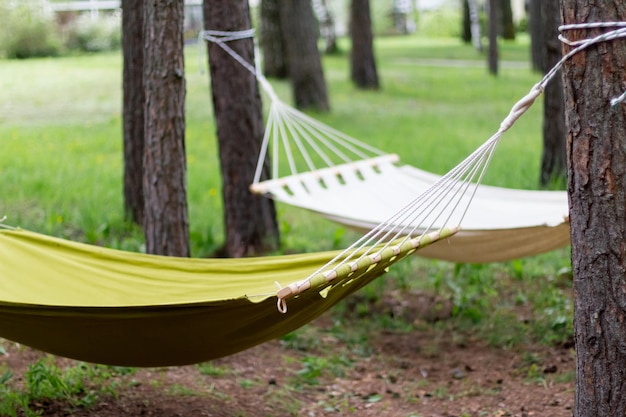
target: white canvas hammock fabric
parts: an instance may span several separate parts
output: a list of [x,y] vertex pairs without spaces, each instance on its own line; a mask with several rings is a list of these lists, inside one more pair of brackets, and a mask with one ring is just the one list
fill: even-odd
[[[454,224],[462,227],[454,237],[421,251],[420,256],[456,262],[478,263],[506,261],[547,252],[569,245],[568,199],[566,191],[532,191],[477,185],[481,176],[472,174],[439,176],[409,165],[403,165],[396,154],[387,154],[318,121],[283,102],[257,68],[244,61],[226,42],[251,37],[252,31],[224,32],[207,31],[202,34],[203,38],[219,45],[229,54],[254,74],[271,101],[265,133],[256,173],[251,190],[288,204],[306,209],[339,223],[358,230],[369,230],[391,216],[397,208],[405,205],[414,196],[443,185],[442,194],[468,186],[473,192],[465,195],[462,199],[473,199],[471,207],[467,212],[456,212],[454,217],[440,208],[433,211],[434,215],[425,220],[424,229],[441,227],[446,224]],[[487,143],[494,148],[500,137],[542,92],[551,75],[535,86],[526,97],[517,103],[496,134]],[[271,179],[261,181],[261,170],[269,151],[272,164]]]

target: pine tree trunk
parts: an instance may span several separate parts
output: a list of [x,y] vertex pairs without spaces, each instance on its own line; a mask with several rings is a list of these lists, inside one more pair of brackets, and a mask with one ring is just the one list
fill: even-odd
[[185,90],[183,48],[183,34],[184,2],[180,0],[168,2],[144,2],[144,78],[146,106],[145,111],[145,138],[143,187],[145,204],[144,225],[147,252],[153,254],[189,257],[189,231],[186,196],[186,169],[184,137],[185,133],[184,105],[185,101]]
[[471,23],[469,3],[469,0],[462,0],[461,4],[462,6],[462,21],[461,40],[465,43],[469,44],[472,40]]
[[488,35],[489,39],[488,52],[488,69],[490,74],[494,75],[498,74],[499,59],[498,54],[498,46],[499,10],[499,0],[489,0],[488,27]]
[[[224,214],[226,239],[222,255],[229,257],[240,257],[260,254],[277,248],[279,244],[279,234],[273,200],[253,194],[248,189],[253,180],[264,132],[264,125],[260,93],[256,77],[219,46],[209,42],[208,49],[211,84],[214,110],[216,122],[223,187]],[[251,27],[249,10],[247,0],[205,0],[204,7],[205,27],[212,30],[226,31],[245,30]],[[254,51],[253,38],[229,42],[228,46],[234,50],[248,63],[254,63]],[[263,178],[267,178],[268,168]],[[270,164],[266,159],[266,167]]]
[[511,3],[511,0],[500,0],[500,9],[501,35],[503,39],[508,40],[515,40],[515,25],[513,19],[513,15]]
[[351,54],[351,79],[358,88],[367,89],[379,89],[379,84],[373,47],[373,37],[371,27],[370,7],[369,0],[352,0],[351,5],[351,22],[350,26],[351,30],[352,45]]
[[329,103],[320,54],[317,45],[318,34],[317,23],[312,8],[310,0],[279,0],[281,23],[283,30],[283,40],[286,45],[288,69],[293,89],[295,106],[300,109],[312,109],[320,111],[329,111]]
[[144,116],[144,107],[145,97],[143,79],[143,1],[122,0],[122,9],[123,85],[123,132],[124,166],[124,210],[126,219],[141,225],[143,221],[144,202],[143,189]]
[[[566,154],[565,121],[563,87],[560,71],[545,88],[544,97],[543,142],[543,147],[540,182],[542,186],[554,185],[565,186],[566,178]],[[558,38],[558,28],[561,21],[558,2],[548,1],[542,3],[545,24],[544,36],[545,62],[543,66],[545,73],[553,68],[560,60],[562,56],[561,43]]]
[[544,20],[542,10],[542,5],[545,0],[529,0],[529,31],[531,42],[531,62],[533,70],[542,72],[546,70],[544,67],[545,62],[544,57],[544,44],[545,40],[544,33]]
[[280,21],[279,0],[261,0],[260,7],[260,42],[263,58],[263,74],[269,78],[273,78],[284,79],[288,77],[285,48],[282,35],[282,27]]
[[[612,108],[610,100],[623,92],[626,69],[626,43],[621,39],[595,45],[566,62],[563,68],[568,146],[568,189],[570,197],[570,213],[574,286],[574,320],[577,367],[576,394],[574,416],[626,416],[626,287],[626,106],[622,104]],[[626,3],[621,0],[608,0],[600,2],[589,0],[562,0],[563,24],[626,21]],[[578,40],[598,35],[607,29],[590,29],[567,32],[568,38]],[[572,49],[566,45],[564,53]]]

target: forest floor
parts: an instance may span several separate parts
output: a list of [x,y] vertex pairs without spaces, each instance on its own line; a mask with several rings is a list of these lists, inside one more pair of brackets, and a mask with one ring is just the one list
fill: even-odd
[[[345,325],[347,330],[362,325],[360,342],[342,340],[336,336],[336,326],[331,315],[327,314],[300,330],[294,337],[269,342],[229,357],[198,365],[167,368],[134,368],[114,373],[105,380],[108,390],[100,390],[96,399],[87,407],[62,399],[33,401],[30,409],[44,416],[110,417],[129,416],[217,416],[301,416],[452,417],[514,416],[560,417],[573,416],[575,359],[571,346],[528,345],[505,348],[492,346],[468,334],[461,334],[415,317],[414,330],[390,330],[375,326],[366,328],[368,318],[362,318]],[[0,358],[0,366],[12,370],[12,384],[23,384],[28,367],[46,355],[7,341],[0,341],[6,352]],[[77,366],[78,362],[50,357],[60,368]]]

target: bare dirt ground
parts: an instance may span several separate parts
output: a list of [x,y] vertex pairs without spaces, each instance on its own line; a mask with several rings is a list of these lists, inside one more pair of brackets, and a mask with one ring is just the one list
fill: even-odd
[[[367,352],[360,352],[324,331],[332,325],[330,316],[323,316],[303,330],[303,338],[317,341],[303,350],[283,341],[273,341],[206,365],[151,369],[141,369],[116,377],[113,395],[104,395],[89,409],[73,407],[65,401],[40,401],[33,407],[44,416],[110,417],[129,416],[304,416],[449,417],[516,416],[520,417],[573,416],[575,355],[570,347],[525,346],[508,349],[491,347],[467,334],[461,338],[426,323],[413,331],[374,330],[368,333]],[[3,340],[7,353],[0,357],[0,366],[6,365],[15,374],[14,383],[19,383],[22,372],[44,354]],[[73,361],[57,358],[58,365],[76,365]]]

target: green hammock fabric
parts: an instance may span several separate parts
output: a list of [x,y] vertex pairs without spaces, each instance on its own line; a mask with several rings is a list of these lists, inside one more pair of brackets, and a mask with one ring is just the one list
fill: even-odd
[[[411,244],[404,244],[396,254],[390,247],[382,251],[382,259],[375,264],[367,256],[354,271],[346,265],[338,269],[338,277],[330,282],[318,278],[311,280],[312,288],[287,299],[288,312],[284,314],[277,310],[278,285],[286,287],[313,274],[335,257],[340,252],[324,252],[307,254],[235,259],[198,259],[167,257],[127,252],[83,244],[18,229],[0,231],[0,337],[57,355],[88,362],[124,366],[168,366],[192,364],[226,356],[279,337],[308,323],[338,302],[385,272],[388,266],[416,250]],[[420,243],[420,247],[454,232],[447,230]]]

